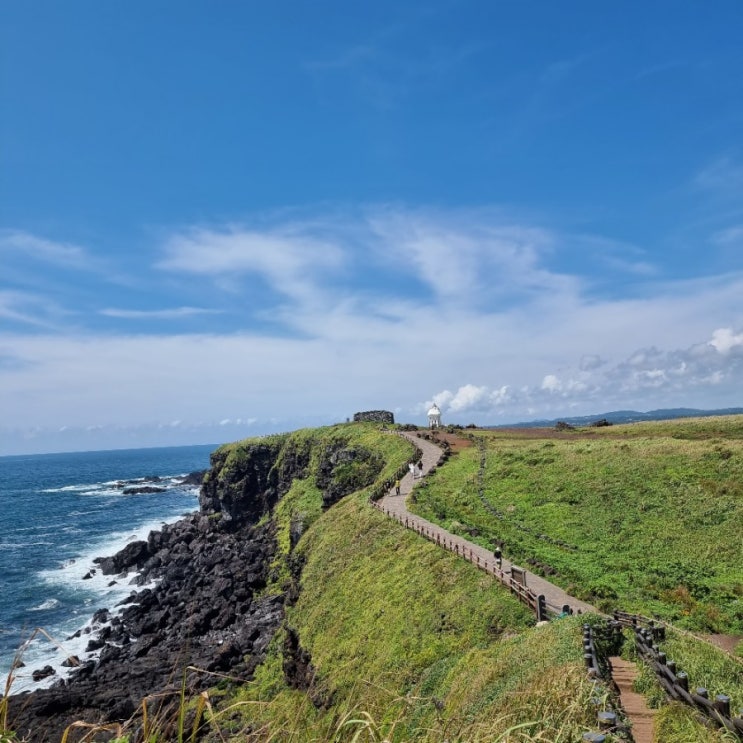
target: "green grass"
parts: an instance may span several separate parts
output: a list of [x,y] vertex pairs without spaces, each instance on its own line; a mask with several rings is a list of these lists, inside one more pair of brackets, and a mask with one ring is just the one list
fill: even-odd
[[298,603],[288,612],[287,623],[299,633],[303,647],[310,653],[316,676],[308,694],[287,687],[282,675],[282,637],[275,638],[268,660],[259,670],[253,683],[242,688],[235,701],[243,712],[235,727],[248,740],[351,740],[358,733],[361,740],[494,740],[515,725],[524,725],[512,740],[571,741],[596,718],[590,699],[592,690],[582,666],[578,617],[535,629],[533,616],[486,574],[399,526],[368,506],[363,496],[351,496],[319,517],[300,542],[298,551],[306,561]]
[[[506,554],[518,562],[534,560],[557,571],[551,580],[607,611],[617,608],[656,615],[692,629],[711,631],[743,632],[743,419],[735,417],[638,424],[575,431],[560,436],[549,430],[533,432],[477,432],[478,447],[463,450],[417,489],[414,510],[426,518],[456,530],[487,546],[499,538],[506,541]],[[479,471],[483,448],[485,468]]]
[[[731,710],[735,712],[743,707],[743,662],[706,642],[701,641],[689,634],[668,629],[665,641],[661,643],[660,647],[670,661],[675,661],[678,672],[683,671],[688,675],[690,690],[702,687],[707,689],[711,699],[720,694],[725,694],[731,698]],[[655,682],[653,672],[645,665],[637,689],[648,695],[649,701],[653,706],[658,706],[664,702],[665,696],[660,686]]]

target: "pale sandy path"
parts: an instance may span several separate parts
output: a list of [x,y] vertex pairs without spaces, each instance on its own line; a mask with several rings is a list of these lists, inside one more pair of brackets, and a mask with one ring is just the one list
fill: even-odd
[[[412,513],[407,509],[406,500],[413,488],[421,480],[408,473],[401,481],[401,495],[396,497],[394,487],[375,505],[397,520],[467,559],[491,573],[501,580],[510,576],[513,564],[503,557],[501,572],[495,565],[492,551],[468,541],[462,537],[450,533],[441,527]],[[526,586],[537,595],[544,595],[548,608],[557,613],[567,604],[575,613],[597,612],[595,607],[568,594],[563,590],[538,575],[526,571]],[[400,434],[409,440],[422,451],[423,470],[424,478],[437,464],[442,454],[442,450],[434,444],[413,434],[401,432]]]

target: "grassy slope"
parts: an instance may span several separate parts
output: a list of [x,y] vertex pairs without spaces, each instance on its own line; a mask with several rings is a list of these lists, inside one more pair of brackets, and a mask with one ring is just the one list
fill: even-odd
[[[615,607],[655,614],[695,629],[743,632],[743,421],[742,416],[586,429],[560,438],[545,429],[543,439],[501,432],[479,434],[486,445],[486,467],[479,477],[480,451],[476,446],[461,453],[455,463],[437,472],[417,494],[416,512],[460,532],[475,534],[475,540],[487,545],[497,538],[505,539],[508,552],[517,560],[535,559],[558,570],[553,580],[608,610]],[[557,540],[579,548],[574,550],[553,543]]]
[[[297,483],[278,510],[280,536],[298,513],[317,516],[296,549],[304,561],[299,602],[288,611],[287,624],[298,633],[303,648],[310,652],[316,676],[309,693],[288,688],[282,676],[282,636],[277,637],[254,682],[240,690],[231,729],[255,740],[350,740],[359,732],[362,739],[419,740],[490,740],[517,723],[525,723],[522,740],[570,741],[589,725],[596,711],[590,703],[591,688],[582,669],[578,619],[565,620],[543,628],[532,628],[533,620],[526,610],[482,572],[395,524],[366,504],[366,491],[350,496],[319,516],[319,496],[310,478]],[[387,465],[377,479],[386,480],[410,456],[411,448],[401,439],[354,426],[342,428],[364,437],[367,445],[384,449]],[[330,432],[321,428],[316,444]]]

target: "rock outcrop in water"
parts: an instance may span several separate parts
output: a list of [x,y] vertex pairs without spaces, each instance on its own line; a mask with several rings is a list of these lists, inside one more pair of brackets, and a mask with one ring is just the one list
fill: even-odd
[[[84,661],[69,677],[49,688],[10,697],[9,722],[20,738],[30,741],[58,741],[71,723],[81,721],[94,724],[126,721],[133,716],[146,696],[158,694],[155,708],[177,704],[184,679],[190,692],[213,686],[226,675],[238,682],[249,680],[283,619],[286,601],[296,600],[298,581],[297,571],[289,591],[261,593],[269,579],[269,568],[277,553],[276,524],[266,517],[296,479],[308,477],[313,454],[315,458],[314,478],[327,508],[345,495],[372,482],[384,463],[373,453],[337,440],[315,452],[310,437],[279,436],[221,448],[212,454],[212,467],[203,479],[200,497],[200,511],[149,535],[148,540],[131,543],[116,555],[97,559],[99,570],[120,580],[133,573],[139,585],[156,583],[155,587],[135,591],[122,606],[99,610],[94,616],[88,650],[100,650],[98,661]],[[295,641],[285,643],[285,671],[289,683],[301,688],[311,662]],[[68,740],[77,740],[74,729]],[[291,538],[292,548],[300,534]]]

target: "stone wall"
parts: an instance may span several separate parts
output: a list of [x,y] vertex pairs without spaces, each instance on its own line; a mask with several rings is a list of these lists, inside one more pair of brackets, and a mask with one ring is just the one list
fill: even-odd
[[381,410],[376,410],[374,411],[356,412],[353,418],[354,422],[373,422],[389,424],[394,424],[394,416],[392,412]]

